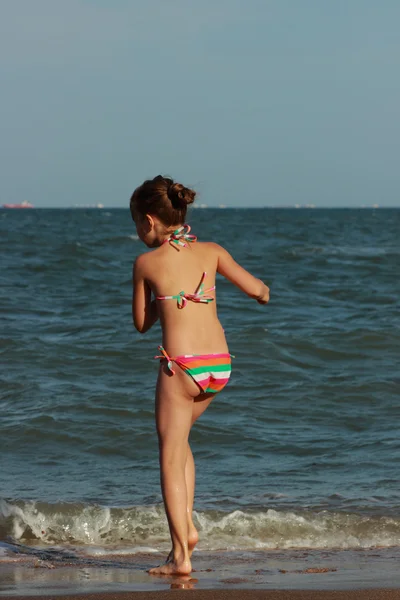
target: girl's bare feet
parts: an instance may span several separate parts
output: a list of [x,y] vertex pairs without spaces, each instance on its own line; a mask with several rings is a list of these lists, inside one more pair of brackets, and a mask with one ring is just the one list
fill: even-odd
[[180,558],[175,560],[171,555],[164,564],[149,570],[149,574],[156,575],[189,575],[192,570],[191,563],[189,558],[185,559]]
[[[188,539],[188,547],[189,557],[191,558],[193,551],[199,540],[199,537],[198,532],[193,523],[189,526]],[[172,560],[173,554],[173,550],[172,548],[167,558],[166,563],[170,562]]]

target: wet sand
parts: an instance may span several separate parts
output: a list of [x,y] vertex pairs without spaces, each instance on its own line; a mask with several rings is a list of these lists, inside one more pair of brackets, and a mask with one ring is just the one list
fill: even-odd
[[67,596],[71,600],[127,600],[127,597],[148,600],[159,600],[168,599],[179,590],[188,591],[195,600],[248,600],[252,599],[283,600],[321,599],[344,600],[400,599],[400,548],[393,548],[344,551],[338,550],[312,551],[306,550],[242,552],[196,553],[194,563],[196,567],[190,576],[180,577],[150,576],[146,570],[162,561],[163,555],[153,554],[125,555],[77,556],[37,549],[31,555],[12,552],[10,545],[8,554],[0,562],[0,600],[34,597],[53,600],[59,596]]
[[[400,600],[400,590],[389,589],[325,591],[311,590],[226,590],[193,590],[189,592],[191,600]],[[78,594],[68,595],[68,600],[171,600],[177,597],[176,589],[167,591],[137,592],[102,593],[92,594]],[[2,600],[27,600],[33,596],[1,596]],[[54,600],[54,595],[35,595],[42,600]]]

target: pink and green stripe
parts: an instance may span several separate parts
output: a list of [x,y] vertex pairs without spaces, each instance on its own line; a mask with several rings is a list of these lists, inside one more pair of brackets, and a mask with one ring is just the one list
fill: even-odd
[[229,380],[231,373],[231,355],[226,353],[199,355],[186,355],[178,356],[173,358],[169,357],[163,347],[159,346],[162,355],[155,358],[166,359],[169,370],[175,375],[172,365],[173,361],[193,379],[204,393],[217,393],[223,389]]

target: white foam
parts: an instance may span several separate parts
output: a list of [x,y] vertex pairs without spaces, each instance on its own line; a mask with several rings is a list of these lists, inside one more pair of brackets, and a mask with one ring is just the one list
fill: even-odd
[[160,547],[156,548],[148,546],[133,546],[125,548],[112,549],[103,547],[86,547],[83,551],[83,553],[92,556],[125,555],[129,556],[130,555],[146,553],[147,554],[152,554],[160,552]]
[[[238,510],[228,513],[220,511],[194,511],[194,519],[200,533],[200,550],[235,550],[308,548],[312,549],[385,547],[400,545],[400,519],[387,516],[364,516],[351,513],[278,511],[270,509],[256,511]],[[170,543],[168,527],[163,507],[159,505],[118,508],[95,505],[69,504],[62,503],[54,505],[32,502],[16,503],[0,500],[0,529],[3,535],[29,543],[39,540],[44,544],[64,546],[71,545],[87,548],[90,553],[134,554],[140,552],[154,552],[167,549]]]

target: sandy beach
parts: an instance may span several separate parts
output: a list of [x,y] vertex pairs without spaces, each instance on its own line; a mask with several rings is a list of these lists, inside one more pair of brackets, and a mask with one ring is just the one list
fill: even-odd
[[163,556],[159,554],[83,556],[78,559],[45,552],[28,555],[18,555],[9,548],[0,567],[0,598],[25,598],[30,597],[51,598],[67,595],[72,599],[84,598],[124,600],[128,596],[138,598],[162,600],[179,590],[190,591],[194,598],[224,600],[263,598],[270,599],[345,599],[400,598],[399,549],[395,548],[343,551],[317,551],[299,550],[259,552],[246,552],[195,553],[195,568],[190,576],[182,577],[150,576],[146,571],[152,566],[161,562]]
[[[190,599],[195,600],[396,600],[400,598],[400,590],[388,589],[358,590],[327,591],[321,590],[229,590],[190,590]],[[78,594],[68,595],[68,600],[126,600],[130,599],[151,600],[170,600],[176,597],[176,590],[168,591],[144,592],[107,593],[89,594]],[[5,600],[24,600],[33,596],[0,596]],[[40,595],[41,600],[52,600],[55,596]]]

